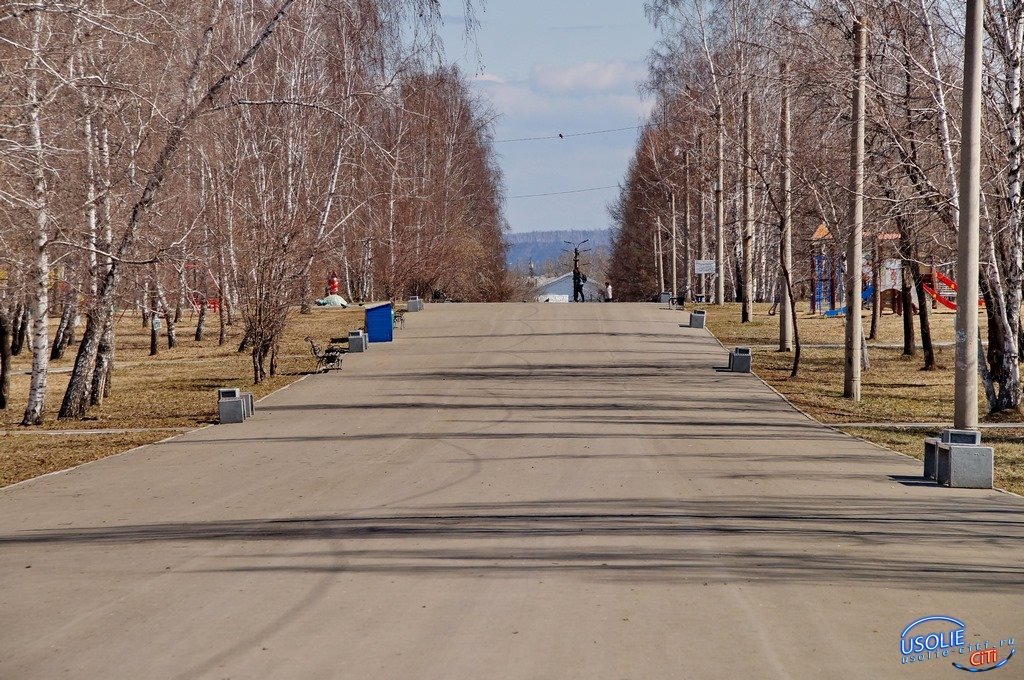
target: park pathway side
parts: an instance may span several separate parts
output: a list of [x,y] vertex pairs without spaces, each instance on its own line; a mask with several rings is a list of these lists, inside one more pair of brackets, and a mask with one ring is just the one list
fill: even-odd
[[[0,491],[0,678],[343,678],[347,679],[846,678],[960,677],[948,659],[901,665],[900,633],[908,623],[928,614],[965,620],[968,643],[1024,635],[1024,502],[997,491],[951,490],[917,484],[920,464],[826,428],[799,414],[753,376],[720,372],[726,353],[708,333],[680,327],[687,315],[655,305],[448,305],[409,315],[396,343],[346,358],[344,371],[313,376],[269,398],[248,423],[208,428],[125,455]],[[1001,673],[1024,678],[1024,661],[1014,658]]]

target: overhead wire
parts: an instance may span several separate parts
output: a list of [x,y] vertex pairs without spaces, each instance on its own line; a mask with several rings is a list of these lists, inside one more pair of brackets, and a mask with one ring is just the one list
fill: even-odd
[[[504,143],[538,141],[572,138],[605,134],[642,129],[653,124],[647,123],[640,125],[572,133],[560,133],[552,135],[495,140],[495,143]],[[511,200],[577,194],[619,188],[619,184],[599,187],[544,193],[520,195],[507,197],[507,200]]]
[[599,187],[553,192],[544,193],[513,196],[507,197],[507,200],[531,198],[584,193],[619,188],[619,184]]
[[648,127],[651,123],[639,125],[609,129],[571,133],[560,133],[552,135],[495,140],[494,143],[505,143],[562,139],[613,133],[622,131],[637,130]]

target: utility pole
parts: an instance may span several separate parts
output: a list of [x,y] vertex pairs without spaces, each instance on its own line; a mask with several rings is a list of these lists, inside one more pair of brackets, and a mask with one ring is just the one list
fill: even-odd
[[658,293],[659,297],[665,289],[664,264],[662,237],[662,223],[660,213],[656,219],[656,250],[658,277],[658,284],[659,288]]
[[[703,169],[698,174],[698,227],[697,260],[706,260],[705,214],[704,186],[702,181]],[[698,293],[701,297],[702,302],[707,302],[707,296],[706,275],[702,273],[699,277],[698,282]],[[705,144],[702,136],[699,146],[699,158],[702,163],[705,156]]]
[[967,0],[967,20],[964,73],[962,138],[960,180],[957,279],[958,283],[956,320],[954,429],[978,430],[978,326],[980,201],[981,91],[984,0]]
[[683,299],[688,302],[692,300],[692,292],[691,236],[692,224],[691,195],[689,154],[686,150],[683,156],[683,186],[683,211],[684,217],[683,240]]
[[845,333],[844,397],[857,401],[861,401],[862,341],[862,269],[863,249],[862,244],[864,209],[865,104],[866,98],[866,34],[865,17],[857,16],[855,26],[855,82],[852,117],[849,231],[846,266],[847,283],[846,288],[847,301]]
[[724,230],[725,214],[724,191],[724,169],[725,165],[724,146],[724,116],[721,104],[716,108],[717,132],[717,179],[715,187],[716,269],[716,281],[715,304],[720,306],[725,304],[725,279],[724,275],[725,261],[725,243]]
[[678,280],[677,267],[677,229],[676,206],[676,193],[673,187],[670,191],[671,221],[671,253],[672,269],[671,292],[672,297],[671,302],[673,306],[677,301],[677,284]]
[[781,240],[782,284],[780,294],[780,332],[779,351],[788,352],[793,351],[793,337],[794,313],[790,299],[790,288],[792,275],[792,181],[791,118],[789,82],[789,66],[785,61],[781,66],[782,98],[781,134],[782,142],[782,219]]
[[751,175],[751,168],[752,162],[750,136],[752,122],[749,93],[745,91],[742,98],[743,118],[742,130],[743,144],[743,161],[742,174],[743,196],[743,222],[742,245],[743,270],[742,293],[742,304],[741,323],[747,323],[752,320],[753,233],[753,189]]

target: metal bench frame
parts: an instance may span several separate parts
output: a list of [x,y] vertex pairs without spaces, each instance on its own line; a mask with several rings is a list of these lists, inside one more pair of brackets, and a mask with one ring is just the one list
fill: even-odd
[[312,356],[318,361],[315,370],[316,373],[327,372],[334,369],[341,370],[345,351],[340,347],[331,344],[326,347],[326,349],[322,349],[310,336],[306,336],[305,340],[310,343],[310,348]]

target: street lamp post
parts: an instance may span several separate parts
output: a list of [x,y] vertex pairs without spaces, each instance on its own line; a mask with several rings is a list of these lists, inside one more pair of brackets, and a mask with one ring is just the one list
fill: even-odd
[[935,477],[938,483],[953,487],[992,488],[994,479],[994,449],[982,445],[978,425],[978,349],[979,237],[981,186],[980,175],[983,18],[984,14],[984,0],[967,0],[966,17],[961,153],[957,274],[958,279],[955,346],[954,427],[943,431],[939,439],[925,439],[924,477]]
[[980,182],[981,103],[982,53],[984,0],[968,0],[964,75],[962,138],[960,178],[960,218],[958,234],[957,301],[955,347],[955,385],[954,428],[976,430],[978,425],[978,333]]

